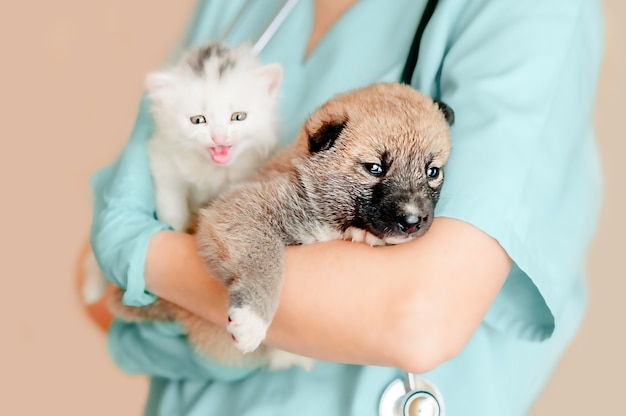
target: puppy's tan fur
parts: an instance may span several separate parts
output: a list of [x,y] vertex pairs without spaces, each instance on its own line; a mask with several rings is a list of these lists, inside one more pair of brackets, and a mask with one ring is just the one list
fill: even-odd
[[187,328],[191,342],[202,352],[217,360],[231,365],[285,367],[296,363],[306,366],[311,362],[261,345],[276,309],[283,278],[282,260],[285,246],[346,238],[377,244],[397,244],[423,235],[430,225],[443,180],[443,169],[450,153],[450,130],[453,113],[445,104],[436,102],[407,86],[396,84],[378,84],[336,96],[318,109],[305,123],[296,142],[278,154],[267,166],[257,180],[236,186],[208,207],[200,211],[197,235],[201,253],[208,267],[228,288],[230,297],[229,322],[226,329],[212,325],[176,306],[161,300],[140,309],[122,306],[119,297],[113,302],[116,315],[130,319],[178,320]]

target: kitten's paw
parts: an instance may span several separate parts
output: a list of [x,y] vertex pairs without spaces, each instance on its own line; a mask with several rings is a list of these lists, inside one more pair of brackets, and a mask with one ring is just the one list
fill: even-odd
[[270,370],[281,370],[290,368],[295,366],[299,366],[303,368],[307,371],[311,371],[315,363],[314,359],[307,357],[298,355],[277,349],[270,349],[268,352],[269,362],[268,366]]
[[258,347],[265,338],[269,324],[265,322],[262,318],[248,307],[241,308],[229,308],[229,322],[226,329],[231,334],[236,347],[243,352],[252,352]]

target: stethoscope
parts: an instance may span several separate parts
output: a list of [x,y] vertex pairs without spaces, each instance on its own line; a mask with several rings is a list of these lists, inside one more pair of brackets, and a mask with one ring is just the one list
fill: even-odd
[[[379,404],[379,416],[445,416],[443,397],[435,385],[428,381],[410,373],[406,373],[404,377],[393,380],[383,392]],[[413,40],[400,81],[406,84],[410,84],[419,53],[419,46],[423,32],[434,11],[438,0],[428,0]],[[287,17],[300,0],[286,0],[254,44],[251,50],[257,55],[262,51],[281,26]],[[224,41],[237,23],[249,8],[253,0],[247,0],[221,37],[220,41]]]
[[379,404],[379,416],[444,416],[445,414],[443,397],[435,385],[430,382],[411,373],[406,373],[404,379],[398,378],[392,381],[383,392]]

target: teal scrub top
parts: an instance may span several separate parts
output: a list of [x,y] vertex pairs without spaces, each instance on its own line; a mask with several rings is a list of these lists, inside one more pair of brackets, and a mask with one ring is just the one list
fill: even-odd
[[[436,215],[470,222],[498,240],[515,263],[501,291],[472,339],[458,356],[421,376],[433,382],[443,394],[448,415],[512,416],[528,414],[583,319],[587,301],[585,269],[587,252],[596,230],[602,194],[601,169],[591,120],[603,50],[603,19],[599,0],[441,0],[424,34],[412,86],[449,104],[456,111],[456,122],[452,130],[453,149]],[[377,415],[380,395],[390,381],[403,374],[399,369],[320,362],[309,372],[299,368],[282,371],[230,369],[197,357],[178,324],[165,322],[129,323],[117,320],[109,332],[109,349],[112,359],[125,372],[153,377],[146,410],[147,415],[350,416]],[[284,69],[280,109],[282,144],[290,142],[309,113],[336,93],[377,82],[398,81],[426,0],[362,0],[346,12],[305,61],[304,53],[313,22],[313,0],[301,0],[259,57],[265,63],[280,62]],[[124,303],[143,306],[155,300],[145,289],[143,267],[148,241],[154,233],[170,227],[155,218],[155,203],[146,150],[153,125],[143,99],[133,134],[116,162],[92,177],[95,205],[91,239],[99,264],[114,283],[125,289]],[[183,42],[193,44],[220,39],[246,1],[200,1]],[[278,0],[252,2],[226,39],[227,45],[256,40],[282,2]]]

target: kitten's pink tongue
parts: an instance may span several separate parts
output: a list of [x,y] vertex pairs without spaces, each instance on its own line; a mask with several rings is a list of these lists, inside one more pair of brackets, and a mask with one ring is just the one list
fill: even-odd
[[224,165],[230,161],[230,156],[231,146],[223,146],[217,145],[219,146],[213,146],[208,149],[212,160],[219,165]]

